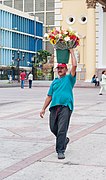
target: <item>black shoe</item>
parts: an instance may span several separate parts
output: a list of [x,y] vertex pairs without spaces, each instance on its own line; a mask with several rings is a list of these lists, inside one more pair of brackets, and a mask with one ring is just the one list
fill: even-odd
[[65,157],[64,153],[58,153],[58,159],[65,159]]
[[65,149],[67,148],[67,144],[69,143],[70,139],[68,137],[66,138]]
[[98,94],[101,95],[102,95],[102,93]]

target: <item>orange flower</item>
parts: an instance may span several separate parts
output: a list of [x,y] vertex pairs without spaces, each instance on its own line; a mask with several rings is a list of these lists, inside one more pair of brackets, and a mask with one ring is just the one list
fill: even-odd
[[[53,46],[54,44],[57,49],[58,45],[62,47],[61,48],[72,48],[72,46],[74,47],[78,46],[79,44],[80,39],[79,38],[76,32],[72,30],[72,28],[67,29],[67,30],[60,28],[60,30],[59,30],[55,28],[51,30],[49,28],[48,33],[44,33],[47,34],[43,36],[48,39]],[[61,45],[62,43],[62,46]],[[74,46],[73,45],[74,43]]]

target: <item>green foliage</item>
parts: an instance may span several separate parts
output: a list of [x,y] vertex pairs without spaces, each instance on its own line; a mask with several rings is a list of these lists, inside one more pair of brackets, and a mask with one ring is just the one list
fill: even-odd
[[43,64],[47,63],[47,57],[53,55],[51,53],[45,50],[40,50],[38,51],[36,56],[34,56],[35,62],[35,63],[39,65],[39,64]]

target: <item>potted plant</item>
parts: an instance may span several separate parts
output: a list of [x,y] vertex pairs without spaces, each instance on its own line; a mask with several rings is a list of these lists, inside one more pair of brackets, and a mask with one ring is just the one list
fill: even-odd
[[70,54],[69,53],[69,49],[74,48],[76,48],[79,44],[79,40],[78,33],[77,33],[70,28],[66,30],[65,30],[61,28],[59,29],[61,30],[59,30],[55,28],[52,30],[48,30],[48,33],[45,33],[44,37],[48,39],[49,39],[50,43],[53,45],[56,50],[57,62],[60,63],[66,63],[66,64],[68,63]]

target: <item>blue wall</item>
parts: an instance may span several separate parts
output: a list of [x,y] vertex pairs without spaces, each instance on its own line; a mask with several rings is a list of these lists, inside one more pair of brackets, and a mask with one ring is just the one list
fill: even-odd
[[[31,63],[31,59],[35,52],[41,49],[42,49],[42,41],[41,37],[43,37],[43,24],[37,21],[36,22],[33,20],[23,17],[1,10],[0,11],[0,47],[1,45],[0,53],[0,65],[7,65],[5,66],[11,65],[13,53],[14,53],[14,59],[17,59],[17,50],[19,49],[20,53],[19,55],[21,60],[22,58],[23,51],[25,55],[24,61],[20,61],[20,65],[24,66],[28,66],[27,63],[29,60]],[[29,52],[30,51],[32,52]],[[16,65],[16,62],[15,63]]]

